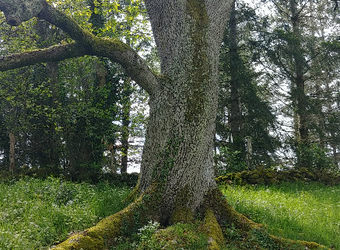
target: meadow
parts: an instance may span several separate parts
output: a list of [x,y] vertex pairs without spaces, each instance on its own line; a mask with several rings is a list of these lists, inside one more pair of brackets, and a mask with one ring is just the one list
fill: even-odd
[[[95,224],[101,219],[118,211],[126,206],[123,201],[130,191],[130,188],[118,187],[106,182],[95,185],[84,183],[77,184],[60,180],[56,178],[49,178],[45,180],[27,178],[22,180],[5,183],[0,183],[0,250],[46,249],[66,239],[71,233],[83,230]],[[315,183],[286,183],[272,186],[239,186],[233,185],[221,186],[222,191],[230,203],[239,211],[258,223],[267,224],[269,233],[282,237],[299,240],[314,241],[335,249],[340,249],[340,186],[327,186]],[[137,242],[127,242],[123,239],[120,246],[111,249],[147,249],[152,243],[150,234],[160,227],[151,221],[146,227],[142,228],[136,236]],[[196,242],[206,248],[203,236],[190,235],[190,225],[176,225],[169,231],[177,233],[178,244],[185,245],[191,243],[192,247],[183,249],[201,249]],[[228,234],[232,235],[237,230],[229,229]],[[233,246],[225,249],[244,249]]]
[[244,214],[251,219],[259,223],[267,224],[269,233],[285,238],[308,241],[313,241],[333,249],[340,249],[340,186],[327,186],[317,183],[308,183],[296,182],[294,183],[284,183],[279,185],[265,186],[254,186],[250,185],[244,186],[226,186],[220,187],[230,203],[239,212]]

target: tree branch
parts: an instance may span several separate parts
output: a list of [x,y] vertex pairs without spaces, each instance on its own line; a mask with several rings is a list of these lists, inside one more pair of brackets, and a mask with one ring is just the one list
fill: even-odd
[[71,43],[64,45],[58,45],[54,46],[44,49],[35,50],[27,52],[13,54],[11,55],[0,57],[0,71],[4,71],[17,68],[31,65],[44,62],[60,61],[71,58],[76,57],[83,56],[87,54],[85,48],[75,43]]
[[[68,45],[56,46],[46,49],[16,54],[1,58],[0,67],[2,71],[19,67],[27,66],[37,63],[51,61],[60,61],[69,58],[77,57],[85,55],[103,56],[121,64],[125,71],[131,78],[151,95],[158,86],[158,78],[150,69],[142,58],[129,46],[117,39],[98,38],[86,30],[82,29],[72,18],[43,1],[38,0],[44,4],[41,10],[36,16],[40,19],[43,19],[59,28],[69,34],[72,39],[76,42]],[[9,25],[18,25],[23,18],[21,18],[19,9],[26,9],[22,7],[31,8],[37,0],[27,0],[23,2],[15,0],[12,5],[6,5],[6,8],[2,8],[2,4],[10,0],[0,0],[0,8],[5,14],[14,12],[8,8],[14,9],[16,14],[16,22],[10,22]]]
[[335,12],[338,7],[338,0],[330,0],[336,3],[335,4],[334,10]]
[[48,4],[46,3],[44,7],[37,17],[40,19],[43,19],[59,28],[65,32],[73,39],[78,43],[82,45],[86,48],[90,48],[91,46],[91,42],[95,37],[93,34],[86,30],[85,30],[79,26],[77,22],[69,16]]
[[147,65],[144,60],[140,57],[136,51],[126,44],[117,39],[111,39],[95,37],[91,44],[92,55],[108,57],[111,60],[121,64],[127,74],[150,95],[154,93],[156,88],[159,87],[158,78]]

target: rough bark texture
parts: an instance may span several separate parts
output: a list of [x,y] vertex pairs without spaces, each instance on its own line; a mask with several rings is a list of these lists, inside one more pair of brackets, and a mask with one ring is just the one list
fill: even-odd
[[7,23],[14,26],[20,25],[21,23],[30,19],[38,15],[43,8],[44,2],[46,1],[39,0],[35,0],[25,1],[25,3],[22,3],[22,0],[2,0],[0,3],[0,8],[4,13],[5,14]]
[[[181,209],[188,208],[194,213],[202,203],[204,195],[211,189],[215,187],[213,163],[213,142],[218,93],[217,74],[219,47],[225,26],[228,19],[232,1],[218,1],[189,0],[185,1],[145,1],[153,30],[161,62],[163,76],[160,80],[160,86],[150,98],[150,115],[145,145],[143,153],[140,181],[140,187],[141,192],[145,191],[153,182],[162,183],[163,192],[159,209],[160,221],[166,223],[173,220],[171,216],[176,216]],[[223,11],[225,15],[218,15],[214,10],[217,4]]]

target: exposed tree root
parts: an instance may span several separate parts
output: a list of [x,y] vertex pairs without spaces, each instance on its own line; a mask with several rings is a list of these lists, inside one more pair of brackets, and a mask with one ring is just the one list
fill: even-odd
[[[155,202],[151,197],[155,189],[155,187],[148,191],[123,210],[102,220],[95,226],[72,236],[68,239],[54,248],[56,250],[106,250],[114,243],[114,239],[120,236],[124,236],[128,232],[134,229],[139,228],[146,224],[150,220],[157,220],[159,217],[155,208]],[[262,225],[253,222],[230,206],[225,198],[219,189],[214,189],[207,195],[202,208],[204,212],[204,220],[203,229],[207,237],[209,245],[208,249],[213,250],[217,250],[224,247],[225,241],[223,230],[232,224],[237,228],[242,230],[246,235],[255,232],[266,235],[270,240],[274,244],[279,247],[274,249],[296,249],[297,246],[303,247],[303,249],[328,249],[314,242],[296,241],[281,238],[267,234]],[[186,216],[177,215],[176,218],[187,218]],[[186,224],[191,222],[185,219]],[[184,208],[182,212],[187,214]]]
[[147,214],[147,210],[145,206],[144,206],[148,197],[144,194],[127,207],[119,212],[103,219],[95,226],[73,235],[65,241],[59,244],[53,249],[58,250],[102,250],[107,249],[108,246],[112,245],[113,240],[118,237],[126,234],[130,231],[135,227],[137,222],[141,226],[146,223],[149,219],[152,219],[152,216]]
[[89,250],[99,250],[106,249],[105,245],[109,244],[110,240],[115,238],[123,234],[123,220],[128,219],[132,219],[133,210],[134,210],[138,203],[137,202],[132,204],[123,210],[117,213],[102,220],[95,226],[85,230],[72,236],[68,239],[54,248],[56,250],[74,250],[78,249]]

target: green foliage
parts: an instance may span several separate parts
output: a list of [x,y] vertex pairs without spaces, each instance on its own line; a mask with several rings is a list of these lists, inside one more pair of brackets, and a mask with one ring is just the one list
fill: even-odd
[[121,202],[129,193],[129,188],[118,188],[107,183],[101,183],[96,186],[84,183],[78,184],[62,181],[53,177],[43,181],[42,180],[26,178],[25,180],[15,181],[11,183],[0,183],[0,240],[0,249],[11,249],[15,250],[30,249],[43,249],[43,247],[51,246],[58,242],[65,240],[71,232],[75,232],[90,227],[103,218],[119,211],[127,204]]
[[281,246],[275,242],[273,240],[269,235],[267,232],[262,229],[254,229],[252,232],[253,237],[252,239],[256,242],[257,242],[260,247],[265,249],[272,250],[278,250],[282,249],[282,246]]
[[[256,50],[250,46],[244,46],[244,44],[254,44],[254,38],[250,35],[265,25],[253,9],[242,3],[237,3],[225,32],[221,49],[220,64],[220,86],[219,107],[216,124],[217,141],[217,145],[220,149],[226,145],[231,152],[236,152],[240,162],[246,162],[250,167],[265,163],[270,165],[274,157],[275,149],[280,145],[278,139],[268,132],[275,129],[276,125],[276,119],[273,108],[269,104],[270,93],[265,85],[262,84],[256,79],[260,77],[253,66],[253,56]],[[247,138],[251,138],[252,150],[247,147]],[[247,159],[247,154],[247,152],[252,157]]]
[[[139,173],[130,173],[132,174],[124,173],[121,174],[113,173],[86,172],[89,176],[83,176],[85,182],[93,184],[97,184],[102,182],[106,183],[110,183],[118,187],[127,187],[132,188],[136,186],[139,177]],[[26,165],[18,171],[12,173],[6,170],[0,171],[0,183],[11,183],[19,180],[25,178],[30,178],[30,177],[42,180],[48,179],[50,176],[51,170],[47,168],[35,168],[37,167],[30,168]],[[53,176],[56,177],[60,177],[66,181],[71,181],[73,178],[73,176],[65,173],[60,175],[59,173]]]
[[117,186],[121,187],[125,187],[124,186],[132,188],[136,186],[139,176],[139,174],[137,173],[132,173],[130,174],[126,173],[118,174],[104,173],[106,174],[101,174],[98,179],[101,181],[112,183]]
[[[163,230],[159,230],[153,237],[153,244],[155,244],[155,249],[179,249],[183,248],[188,249],[207,249],[208,243],[206,236],[202,233],[199,224],[183,224],[179,223],[174,225]],[[149,249],[147,248],[140,248],[143,249]]]
[[240,151],[232,151],[227,147],[222,147],[220,148],[219,149],[219,153],[215,155],[216,161],[217,159],[217,163],[215,166],[217,176],[225,175],[229,173],[237,172],[241,172],[248,169],[247,163],[243,161]]
[[236,249],[252,249],[256,250],[259,249],[278,250],[282,249],[279,245],[275,244],[266,231],[262,229],[254,229],[248,233],[236,228],[233,224],[225,229],[226,241],[226,249],[229,249],[231,245]]
[[148,224],[139,229],[137,234],[137,238],[138,242],[135,247],[137,248],[135,249],[150,249],[146,247],[154,248],[156,246],[153,246],[152,237],[155,232],[160,228],[160,224],[157,222],[149,221]]
[[[303,163],[303,167],[313,171],[333,171],[335,172],[340,171],[339,170],[334,163],[333,159],[326,153],[328,153],[326,149],[321,147],[319,144],[312,144],[310,145],[299,145],[297,148],[297,156],[298,162]],[[301,166],[297,166],[298,168]]]
[[[26,165],[50,170],[50,174],[57,174],[72,175],[73,179],[87,180],[101,172],[102,168],[113,171],[118,167],[112,165],[112,161],[104,159],[104,151],[113,146],[120,139],[122,130],[135,134],[143,134],[141,127],[146,123],[144,112],[133,112],[134,116],[128,118],[129,122],[120,126],[112,122],[122,120],[123,113],[127,113],[125,102],[130,104],[141,96],[142,91],[137,92],[135,86],[119,66],[104,58],[83,57],[56,63],[49,63],[1,73],[0,77],[2,84],[0,88],[0,106],[3,111],[1,122],[1,143],[0,148],[4,153],[0,168],[8,169],[9,156],[8,141],[8,133],[13,132],[16,137],[16,165],[20,167]],[[150,36],[143,1],[118,1],[111,2],[104,0],[97,1],[89,0],[64,1],[50,0],[49,3],[71,16],[84,28],[98,36],[107,36],[126,40],[133,47],[138,51],[147,50],[150,46]],[[1,29],[1,37],[4,42],[1,46],[1,54],[7,54],[29,49],[43,48],[56,44],[61,44],[70,40],[67,34],[44,22],[34,19],[17,27],[11,27],[4,23]],[[118,157],[112,153],[108,155],[112,158]],[[135,122],[130,126],[131,121]]]
[[[226,239],[226,246],[222,249],[231,250],[235,249],[240,250],[247,250],[251,249],[256,250],[279,250],[283,249],[290,250],[303,250],[307,248],[303,246],[297,242],[293,242],[274,237],[265,229],[262,228],[258,229],[254,229],[249,232],[245,232],[239,229],[236,229],[233,224],[225,229]],[[314,249],[320,249],[318,248],[313,248]],[[307,249],[313,249],[309,248]]]
[[[253,48],[258,51],[257,59],[259,64],[267,68],[264,72],[262,81],[273,86],[271,91],[276,97],[271,100],[279,109],[283,117],[282,121],[285,126],[290,126],[295,129],[288,137],[295,139],[286,141],[290,149],[294,150],[294,157],[300,167],[315,168],[311,165],[319,165],[316,154],[323,158],[323,165],[327,165],[325,157],[321,156],[320,152],[316,153],[313,143],[318,143],[326,148],[333,148],[334,158],[337,154],[336,149],[339,141],[337,137],[338,132],[333,127],[330,117],[338,113],[338,84],[339,52],[337,38],[337,32],[327,32],[333,25],[337,17],[333,11],[329,1],[310,2],[306,1],[285,1],[277,0],[272,7],[272,14],[268,16],[271,24],[258,32],[260,38]],[[313,19],[308,18],[308,15],[314,15]],[[300,143],[306,145],[300,146],[295,146]],[[325,34],[320,37],[316,34]]]

